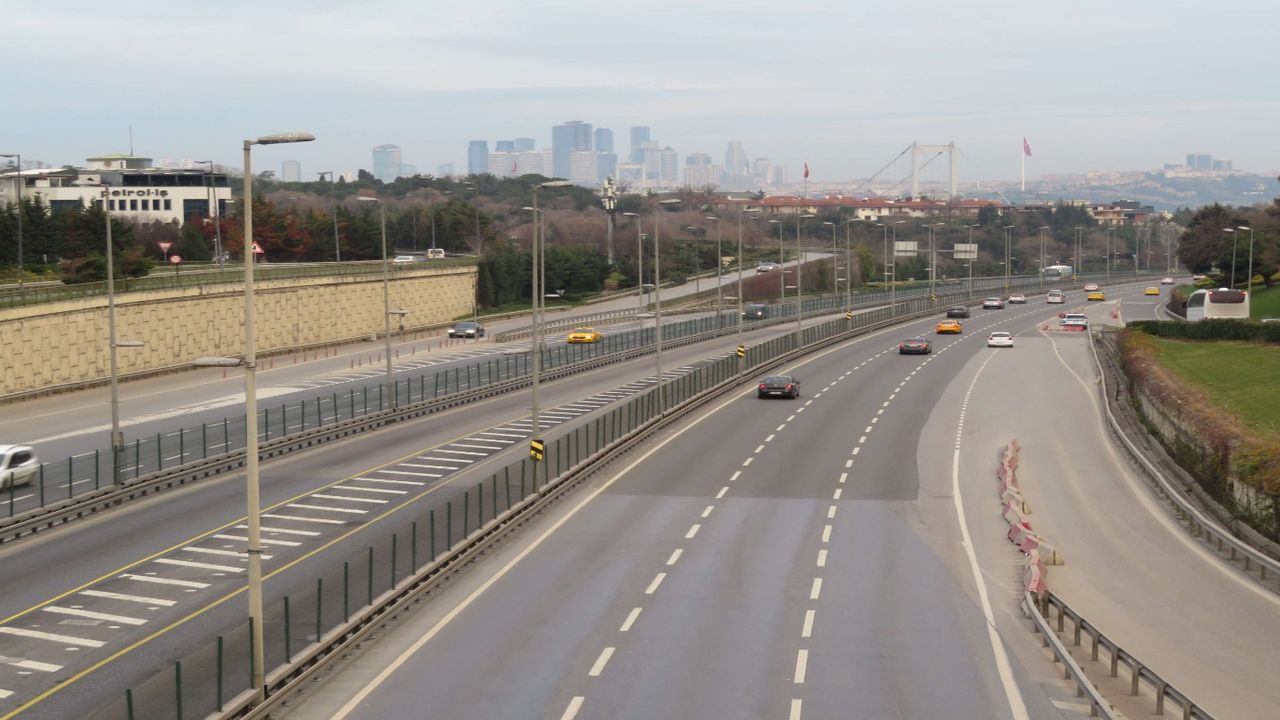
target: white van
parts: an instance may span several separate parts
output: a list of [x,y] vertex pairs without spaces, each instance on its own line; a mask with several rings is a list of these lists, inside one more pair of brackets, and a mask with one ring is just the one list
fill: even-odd
[[429,248],[426,252],[427,259],[446,259],[445,251],[441,248]]

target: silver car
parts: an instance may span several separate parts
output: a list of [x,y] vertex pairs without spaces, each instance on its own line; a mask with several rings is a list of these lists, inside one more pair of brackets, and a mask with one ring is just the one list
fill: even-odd
[[29,446],[13,445],[0,445],[0,487],[9,487],[15,485],[21,485],[30,483],[39,470],[40,464],[33,449]]

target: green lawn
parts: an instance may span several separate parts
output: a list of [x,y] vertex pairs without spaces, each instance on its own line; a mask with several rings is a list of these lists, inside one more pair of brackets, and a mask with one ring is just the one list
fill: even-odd
[[1257,319],[1266,317],[1275,318],[1280,318],[1280,284],[1269,289],[1255,286],[1250,301],[1251,318]]
[[1162,362],[1190,386],[1201,389],[1221,406],[1240,417],[1253,431],[1280,435],[1280,349],[1280,345],[1219,341],[1192,341],[1156,338]]

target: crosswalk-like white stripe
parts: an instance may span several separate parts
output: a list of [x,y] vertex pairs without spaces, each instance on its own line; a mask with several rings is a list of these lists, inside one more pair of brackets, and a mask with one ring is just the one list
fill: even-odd
[[60,643],[64,645],[73,645],[97,648],[103,647],[106,643],[102,641],[26,629],[7,626],[0,626],[0,633]]
[[354,480],[377,483],[404,485],[417,486],[425,485],[425,482],[380,478],[358,477]]
[[[289,529],[273,527],[261,526],[261,531],[265,533],[272,533],[294,535],[298,535],[312,537],[320,535],[318,531],[310,531]],[[247,529],[247,525],[236,525],[236,529]],[[268,517],[268,515],[263,515],[263,517]]]
[[[265,545],[273,545],[289,547],[299,547],[301,543],[292,541],[276,540],[263,538],[259,541]],[[248,542],[248,538],[244,536],[239,536],[224,534],[216,534],[211,537],[219,539]]]
[[162,564],[182,566],[206,570],[237,573],[244,572],[244,568],[233,566],[229,566],[206,563],[168,558],[158,558],[153,561]]
[[415,463],[400,463],[397,467],[410,467],[426,469],[434,469],[454,471],[458,469],[458,466],[454,465],[450,466],[442,465],[434,465]]
[[302,516],[295,516],[267,513],[263,513],[262,517],[266,518],[305,522],[314,523],[339,525],[346,524],[346,521],[321,518],[314,518]]
[[387,504],[387,500],[372,498],[359,498],[346,496],[322,494],[316,493],[309,497],[330,500],[337,500],[354,502],[372,504]]
[[[200,554],[215,555],[223,557],[233,557],[247,559],[246,553],[242,551],[236,551],[217,549],[212,549],[189,546],[181,548],[184,552],[190,552]],[[265,555],[260,556],[264,559],[271,559],[271,555]]]
[[15,661],[0,661],[6,664],[23,669],[45,672],[59,672],[64,666],[53,664],[30,660],[17,660]]
[[488,457],[489,453],[484,453],[460,450],[438,449],[437,452],[451,453],[471,456],[476,457]]
[[422,460],[436,462],[457,463],[468,464],[473,463],[476,461],[466,458],[443,457],[425,456],[418,456],[418,459]]
[[352,491],[374,493],[400,495],[405,495],[408,491],[400,490],[396,490],[380,488],[371,488],[343,485],[333,486],[333,489],[347,491]]
[[13,695],[13,691],[2,689],[0,689],[0,699],[5,699]]
[[88,589],[79,592],[80,595],[151,605],[157,605],[167,607],[175,605],[176,601],[157,598]]
[[484,431],[486,432],[477,433],[476,436],[479,437],[491,435],[495,435],[501,437],[519,439],[526,437],[525,434],[508,433],[492,431]]
[[195,581],[173,579],[154,576],[139,575],[126,573],[119,576],[121,579],[125,579],[140,582],[189,588],[196,589],[203,589],[209,587],[209,584]]
[[335,512],[353,514],[367,514],[366,510],[343,508],[338,508],[296,503],[290,503],[287,507],[328,512]]
[[401,475],[438,478],[443,476],[437,474],[413,471],[405,471],[389,470],[384,469],[376,471],[378,472]]
[[47,612],[103,621],[139,626],[147,623],[146,619],[97,612],[75,608],[71,608],[56,606],[45,606],[42,610]]
[[493,451],[505,449],[506,445],[488,445],[465,443],[453,443],[450,447],[468,448],[488,450]]

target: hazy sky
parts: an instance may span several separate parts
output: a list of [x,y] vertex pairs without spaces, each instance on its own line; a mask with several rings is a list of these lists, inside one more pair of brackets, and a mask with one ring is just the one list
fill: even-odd
[[1,15],[0,150],[55,164],[78,164],[92,154],[127,151],[130,125],[138,155],[208,159],[239,168],[241,139],[295,129],[313,132],[316,143],[255,149],[255,169],[280,170],[280,160],[300,159],[306,179],[319,170],[369,168],[371,147],[389,142],[403,147],[403,161],[431,173],[444,161],[464,172],[467,140],[530,137],[549,148],[551,125],[575,118],[613,129],[624,153],[630,125],[649,125],[655,139],[684,155],[701,150],[721,163],[727,139],[741,139],[750,158],[765,157],[790,166],[793,179],[806,159],[815,181],[866,177],[912,142],[960,144],[962,181],[1017,178],[1021,137],[1032,143],[1028,174],[1156,167],[1196,150],[1234,161],[1236,168],[1272,173],[1280,169],[1280,54],[1276,50],[1280,4],[1274,0],[1130,0],[897,2],[710,0],[434,0],[153,2],[8,1]]

